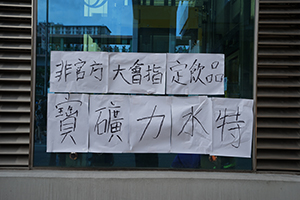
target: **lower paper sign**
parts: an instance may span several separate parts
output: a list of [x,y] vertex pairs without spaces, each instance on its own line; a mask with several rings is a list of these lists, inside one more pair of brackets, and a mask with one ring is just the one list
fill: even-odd
[[48,117],[47,126],[47,152],[88,152],[88,131],[89,129],[87,125],[88,123],[88,95],[82,94],[48,94],[48,110],[47,119]]
[[212,98],[213,112],[213,142],[212,155],[216,155],[236,157],[251,157],[252,136],[253,124],[253,100],[240,99],[218,98]]
[[90,152],[94,152],[119,153],[130,151],[129,140],[129,96],[117,95],[90,95],[90,118],[89,122],[90,132]]
[[251,157],[252,136],[253,124],[253,100],[221,98],[210,98],[203,96],[175,97],[162,96],[110,95],[63,94],[48,94],[47,152],[84,152],[107,153],[122,153],[126,152],[139,153],[167,153],[206,154],[235,157]]
[[132,152],[143,153],[157,153],[159,152],[166,153],[170,151],[170,145],[171,123],[171,109],[170,104],[171,99],[169,97],[155,96],[131,96],[130,103],[131,108],[130,117],[130,143]]
[[192,96],[188,97],[172,97],[172,129],[171,152],[178,153],[190,153],[209,154],[211,150],[212,136],[212,125],[211,118],[212,114],[211,109],[211,101],[209,98],[201,96]]

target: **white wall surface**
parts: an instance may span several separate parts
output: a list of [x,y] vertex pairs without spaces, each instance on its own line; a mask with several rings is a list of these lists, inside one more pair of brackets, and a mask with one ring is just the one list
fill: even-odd
[[161,200],[186,200],[195,199],[204,200],[208,199],[215,200],[257,200],[261,199],[266,200],[274,200],[278,199],[291,200],[300,200],[300,175],[282,174],[270,174],[214,172],[185,172],[163,171],[73,171],[29,170],[0,170],[0,200],[71,200],[115,199],[118,200]]

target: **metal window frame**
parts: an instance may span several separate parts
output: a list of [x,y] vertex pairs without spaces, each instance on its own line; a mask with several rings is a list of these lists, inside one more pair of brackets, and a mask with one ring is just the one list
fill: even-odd
[[30,144],[29,153],[29,169],[33,168],[33,157],[34,149],[34,139],[35,119],[35,97],[36,77],[36,43],[37,37],[36,39],[37,33],[37,0],[31,0],[32,4],[32,11],[31,15],[32,19],[32,30],[31,28],[32,34],[32,39],[31,46],[32,50],[31,57],[32,61],[31,62],[31,103],[30,108],[31,106],[30,117],[30,137],[29,146]]
[[253,155],[252,157],[253,171],[256,171],[257,161],[256,163],[257,155],[257,148],[256,150],[257,144],[257,98],[257,64],[258,44],[258,31],[259,11],[259,0],[256,0],[255,3],[255,10],[254,29],[254,45],[253,60],[254,58],[253,65],[253,98],[254,102],[253,107],[253,114],[254,112],[253,119],[253,137],[252,141],[253,145],[252,148]]
[[[30,144],[29,159],[29,169],[55,169],[62,170],[60,169],[69,170],[69,169],[73,170],[80,169],[78,168],[73,168],[63,167],[65,168],[57,167],[33,167],[34,147],[34,137],[35,117],[34,112],[35,114],[35,97],[36,75],[36,60],[37,52],[36,54],[37,28],[37,0],[32,0],[32,55],[31,86],[31,107],[30,120],[31,118],[30,125],[30,139],[29,146]],[[257,116],[256,118],[257,110],[257,104],[256,106],[257,98],[257,63],[258,41],[258,32],[259,10],[259,0],[255,0],[254,27],[254,43],[253,48],[254,46],[253,61],[253,102],[254,100],[253,109],[253,127],[252,150],[252,170],[246,170],[247,173],[257,172],[256,168],[257,162],[256,163],[257,151],[256,147],[257,145]],[[221,170],[217,170],[213,172],[240,172],[240,171],[232,170],[225,171]],[[96,170],[93,168],[80,168],[82,170]],[[164,168],[160,171],[166,171]],[[107,168],[103,168],[103,170],[107,170]],[[110,169],[113,171],[118,169]],[[139,169],[131,169],[134,170],[141,170]],[[48,0],[46,0],[46,1],[48,5]],[[161,169],[153,169],[155,170],[159,170]],[[191,171],[190,169],[185,171]],[[147,168],[144,169],[147,170]]]

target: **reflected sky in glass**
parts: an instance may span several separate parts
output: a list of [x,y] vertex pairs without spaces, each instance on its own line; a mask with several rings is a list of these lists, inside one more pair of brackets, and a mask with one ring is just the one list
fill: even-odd
[[[112,33],[110,35],[132,35],[133,23],[133,15],[132,0],[62,0],[49,0],[49,12],[48,21],[56,24],[71,25],[94,26],[103,25],[108,27]],[[46,8],[47,0],[38,0],[38,22],[46,22]]]

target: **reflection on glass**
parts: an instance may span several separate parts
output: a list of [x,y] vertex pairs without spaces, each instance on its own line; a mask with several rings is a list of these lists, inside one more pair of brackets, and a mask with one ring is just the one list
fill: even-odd
[[37,46],[36,95],[35,131],[34,166],[88,167],[105,167],[132,168],[137,167],[160,168],[171,168],[232,169],[251,169],[251,159],[223,157],[217,157],[206,155],[168,154],[77,154],[76,159],[71,159],[70,154],[62,153],[58,154],[52,153],[46,153],[46,114],[49,73],[49,59],[50,51],[91,51],[124,52],[183,53],[225,53],[226,73],[225,97],[238,98],[252,98],[253,78],[253,36],[254,0],[249,1],[237,0],[192,0],[188,1],[168,0],[121,0],[117,1],[99,0],[38,0]]

